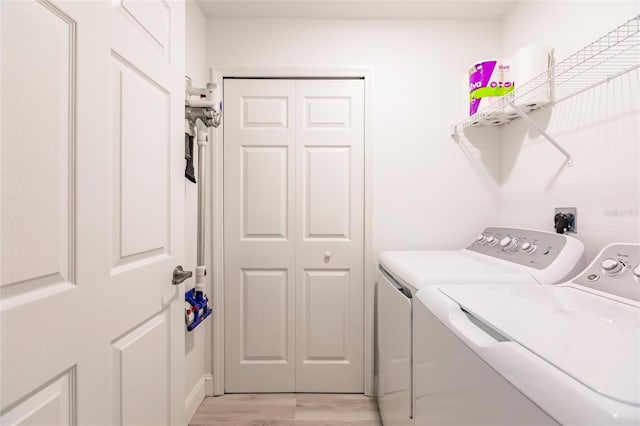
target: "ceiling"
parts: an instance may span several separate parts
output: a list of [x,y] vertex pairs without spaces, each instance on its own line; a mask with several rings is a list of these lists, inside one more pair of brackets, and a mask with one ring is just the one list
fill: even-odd
[[203,12],[207,17],[228,18],[296,18],[319,19],[502,19],[517,1],[483,0],[468,1],[456,0],[300,0],[197,0]]

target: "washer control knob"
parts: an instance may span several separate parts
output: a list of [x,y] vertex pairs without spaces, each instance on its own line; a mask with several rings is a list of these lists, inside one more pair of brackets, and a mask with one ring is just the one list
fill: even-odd
[[504,251],[510,250],[516,246],[518,242],[518,240],[509,236],[506,236],[500,240],[500,245]]
[[521,248],[525,253],[530,254],[534,252],[536,250],[537,246],[534,244],[527,242],[526,242],[522,244]]
[[476,241],[480,244],[482,245],[486,243],[487,239],[487,237],[485,235],[481,234],[477,236]]
[[633,274],[636,278],[640,279],[640,264],[638,264],[633,270]]
[[619,261],[615,259],[611,258],[606,258],[608,259],[603,260],[601,264],[601,268],[605,271],[606,274],[611,275],[615,274],[621,271],[623,267],[623,264]]
[[486,241],[489,245],[495,245],[495,244],[497,241],[495,237],[491,236],[489,236]]

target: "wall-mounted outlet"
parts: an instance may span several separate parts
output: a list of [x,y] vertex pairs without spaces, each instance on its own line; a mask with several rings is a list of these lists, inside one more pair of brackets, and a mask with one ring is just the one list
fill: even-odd
[[561,234],[567,232],[577,233],[577,208],[573,207],[562,207],[558,208],[555,208],[554,221],[554,225],[556,232]]

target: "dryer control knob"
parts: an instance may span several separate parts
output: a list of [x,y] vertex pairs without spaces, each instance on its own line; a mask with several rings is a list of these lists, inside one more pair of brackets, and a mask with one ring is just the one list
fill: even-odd
[[633,274],[636,278],[640,279],[640,264],[638,264],[633,270]]
[[485,235],[481,234],[477,236],[476,241],[481,245],[486,243],[487,239],[487,237]]
[[601,268],[605,271],[606,274],[611,275],[615,274],[621,271],[623,267],[623,264],[617,260],[612,258],[608,258],[604,260],[603,260],[601,264]]
[[536,249],[537,248],[536,245],[528,242],[526,242],[522,244],[521,248],[525,253],[529,254],[533,253]]
[[494,245],[497,241],[495,237],[491,236],[490,235],[487,239],[487,243],[490,245]]
[[518,242],[518,240],[509,236],[506,236],[500,240],[500,245],[504,251],[510,250],[516,246]]

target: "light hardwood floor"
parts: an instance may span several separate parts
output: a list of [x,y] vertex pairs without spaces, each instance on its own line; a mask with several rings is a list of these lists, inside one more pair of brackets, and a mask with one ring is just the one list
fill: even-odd
[[218,397],[210,397],[205,399],[189,424],[191,426],[207,426],[211,425],[230,426],[352,426],[381,426],[376,399],[361,395],[349,394],[229,394]]

